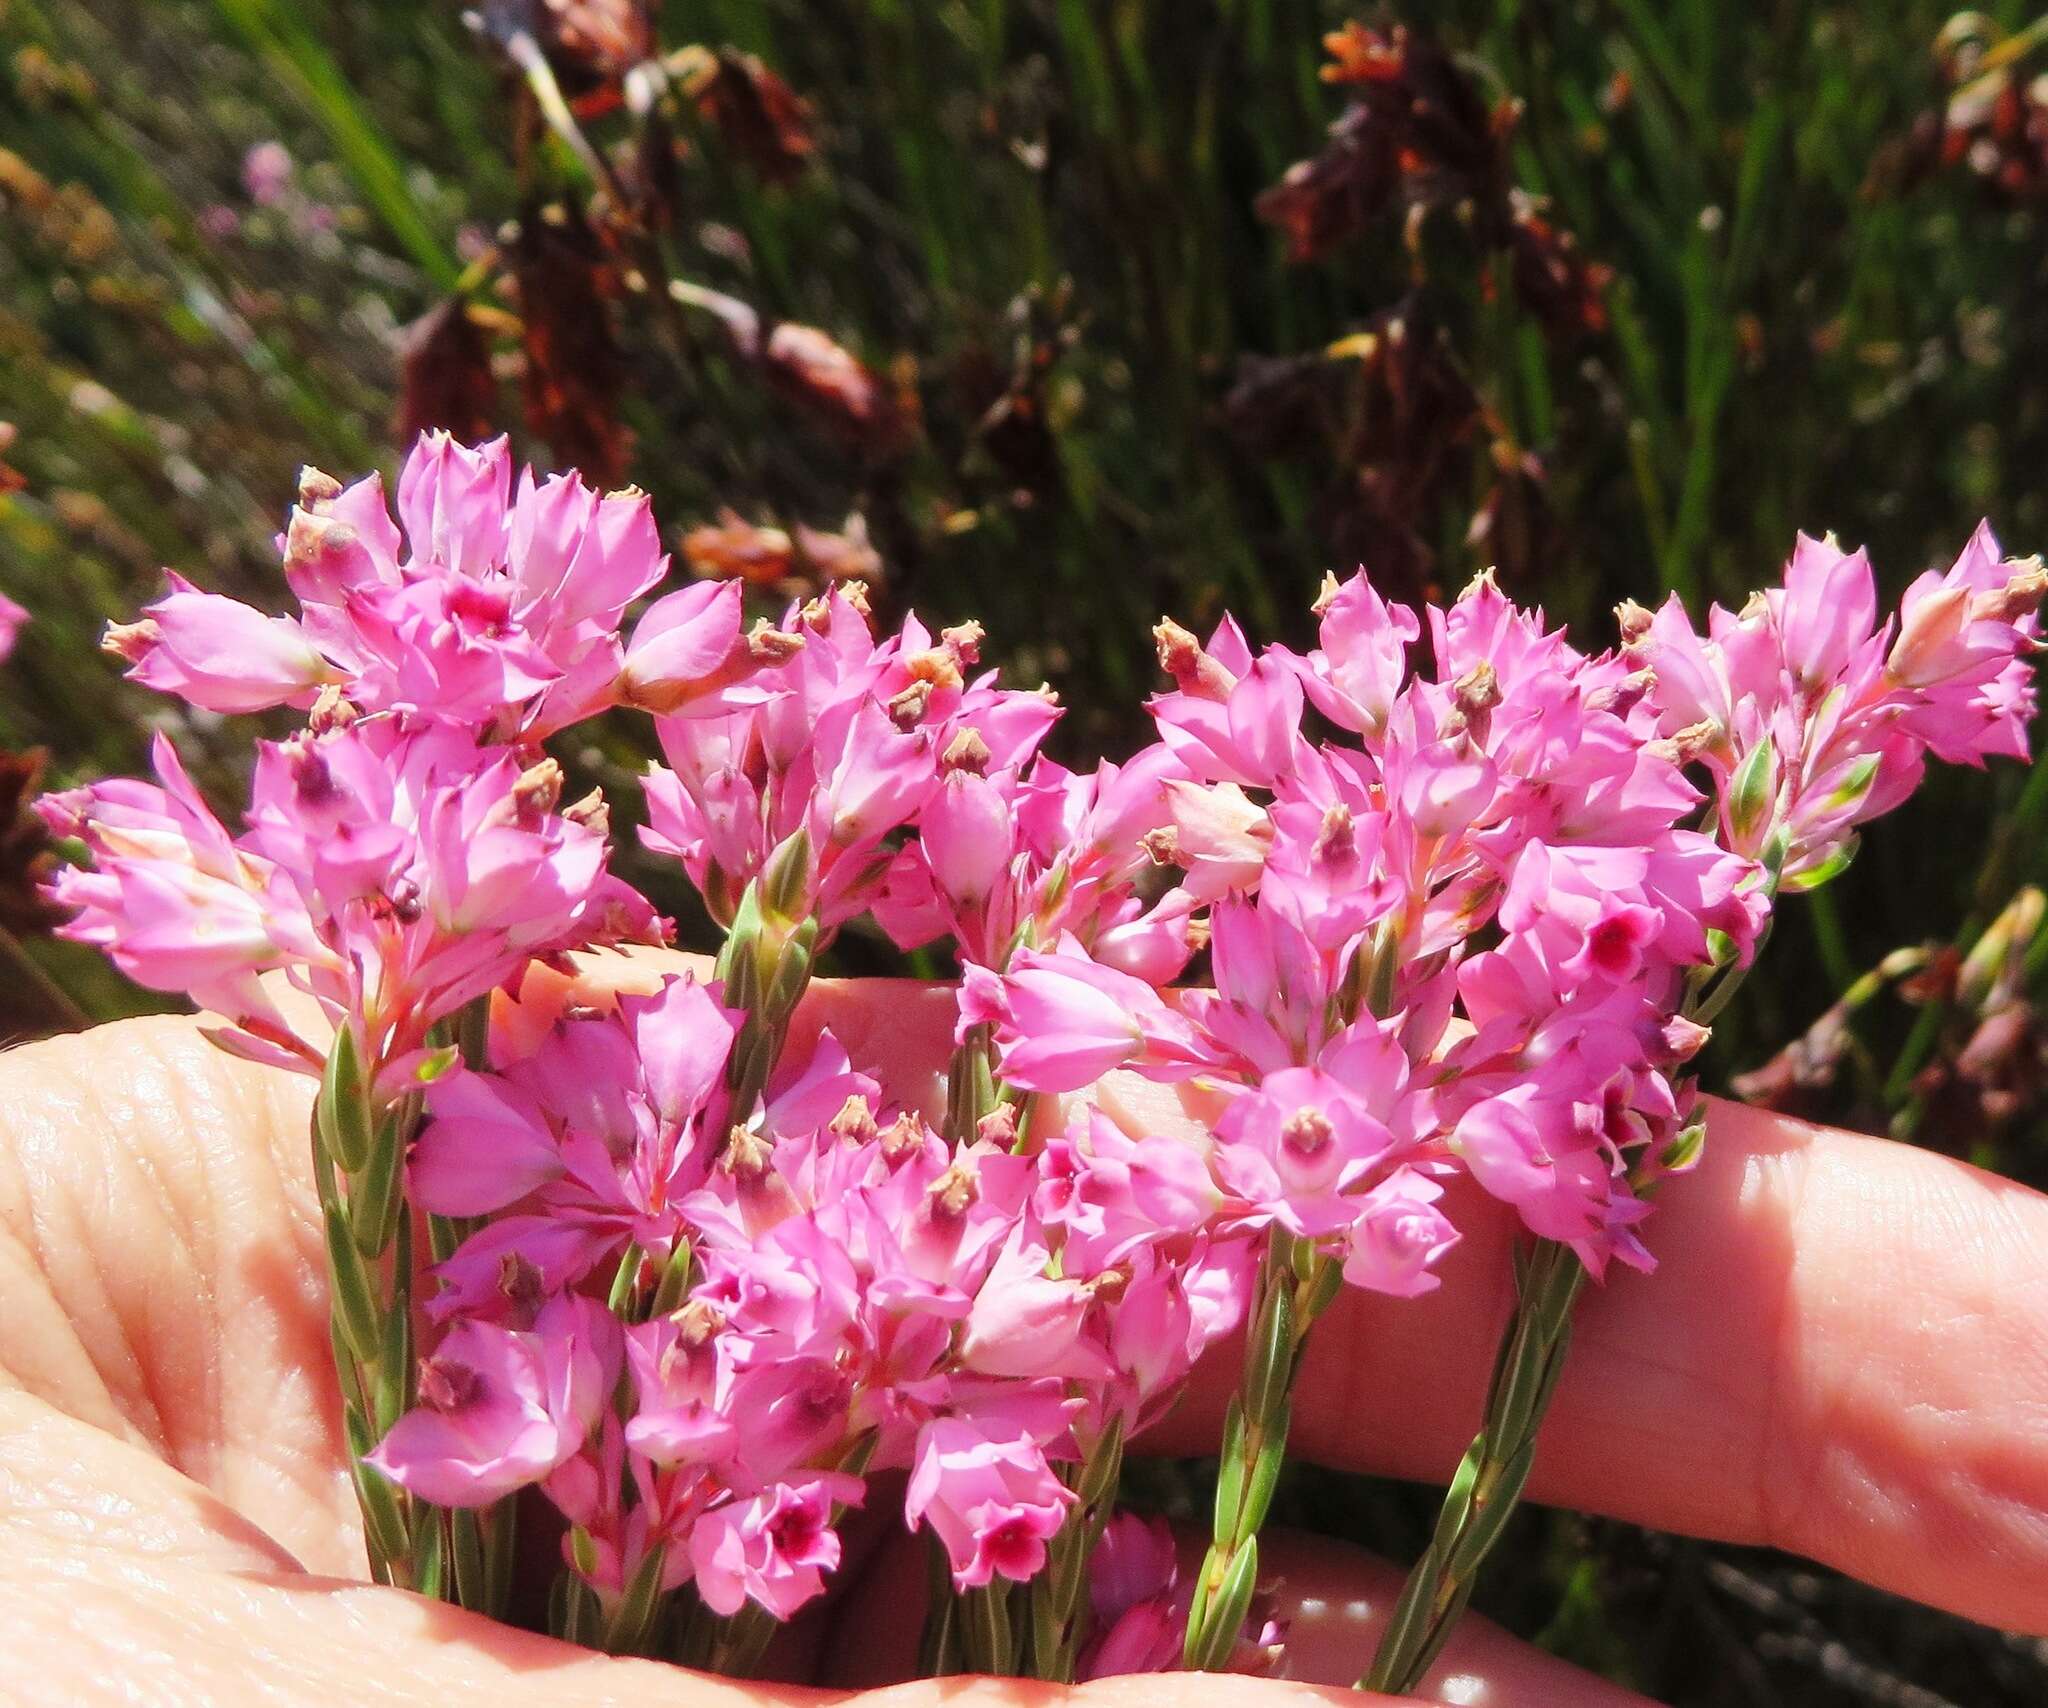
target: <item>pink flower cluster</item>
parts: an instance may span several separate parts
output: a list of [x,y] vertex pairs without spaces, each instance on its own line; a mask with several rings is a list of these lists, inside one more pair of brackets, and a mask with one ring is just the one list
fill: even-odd
[[[1692,1090],[1680,1071],[1707,1036],[1685,1008],[1707,977],[1748,963],[1779,886],[1832,876],[1846,827],[1905,798],[1928,752],[1965,761],[2024,749],[2041,568],[2005,561],[1982,529],[1954,568],[1909,589],[1898,636],[1877,631],[1868,562],[1803,540],[1783,587],[1696,637],[1675,600],[1654,618],[1625,608],[1622,650],[1587,656],[1481,577],[1448,609],[1427,612],[1432,675],[1411,669],[1423,623],[1358,578],[1325,586],[1316,649],[1254,652],[1227,618],[1209,642],[1162,624],[1161,661],[1176,685],[1152,703],[1164,756],[1166,823],[1143,843],[1204,906],[1211,988],[1170,1000],[1072,936],[1019,949],[1004,969],[967,971],[962,1026],[992,1025],[1004,1076],[1028,1090],[1074,1091],[1113,1068],[1196,1085],[1217,1101],[1210,1161],[1222,1227],[1276,1226],[1341,1258],[1350,1283],[1401,1294],[1433,1287],[1432,1265],[1456,1237],[1438,1203],[1446,1176],[1462,1173],[1516,1209],[1531,1232],[1570,1245],[1597,1276],[1611,1257],[1646,1268],[1644,1179],[1694,1157]],[[1697,778],[1715,792],[1706,830]]]
[[[373,1459],[398,1482],[439,1503],[477,1505],[538,1481],[577,1529],[567,1546],[600,1589],[616,1594],[658,1547],[668,1585],[694,1578],[715,1611],[734,1612],[743,1594],[784,1618],[820,1587],[818,1568],[836,1562],[832,1508],[861,1503],[864,1481],[837,1466],[908,1470],[904,1517],[935,1532],[962,1587],[1033,1576],[1075,1497],[1056,1471],[1116,1421],[1135,1428],[1172,1396],[1201,1351],[1238,1321],[1250,1242],[1205,1231],[1213,1196],[1192,1153],[1168,1139],[1126,1140],[1098,1114],[1081,1118],[1094,1143],[1057,1139],[1029,1155],[1013,1153],[1014,1112],[1001,1110],[967,1143],[949,1146],[917,1112],[877,1109],[877,1081],[854,1068],[829,1032],[771,1081],[758,1109],[735,1108],[725,1078],[738,1020],[716,986],[673,975],[600,1011],[570,982],[544,973],[499,1004],[488,1071],[455,1070],[427,1088],[428,1118],[409,1165],[414,1202],[449,1217],[498,1214],[441,1266],[430,1314],[446,1323],[418,1409],[400,1422]],[[665,1272],[682,1255],[692,1279],[662,1315],[620,1325],[595,1308],[586,1281]],[[625,1375],[627,1403],[604,1405]]]
[[2035,700],[2029,657],[2039,634],[2038,608],[2048,579],[2038,561],[2006,561],[1988,525],[1982,525],[1947,573],[1926,572],[1906,590],[1898,615],[1881,623],[1868,556],[1801,535],[1781,588],[1754,597],[1738,615],[1714,606],[1706,638],[1699,636],[1675,598],[1654,614],[1629,605],[1621,612],[1627,655],[1651,672],[1659,730],[1681,758],[1706,768],[1719,793],[1722,837],[1733,848],[1777,863],[1788,883],[1830,877],[1853,849],[1853,827],[1899,805],[1919,783],[1926,755],[1975,766],[1994,753],[2024,759]]
[[[631,612],[665,571],[645,500],[512,473],[502,442],[472,450],[429,436],[407,461],[394,525],[375,478],[348,488],[309,474],[281,545],[301,615],[277,618],[182,585],[111,641],[140,679],[216,712],[301,706],[307,727],[260,749],[243,829],[225,828],[160,742],[160,786],[114,781],[49,799],[44,814],[93,856],[54,885],[82,937],[147,985],[185,991],[227,1017],[230,1048],[318,1072],[324,1049],[290,1022],[267,975],[280,975],[364,1039],[383,1103],[417,1090],[425,1109],[405,1170],[410,1203],[467,1233],[433,1270],[416,1398],[369,1461],[422,1502],[469,1508],[536,1486],[566,1519],[563,1562],[609,1607],[650,1574],[718,1616],[794,1613],[840,1562],[839,1519],[900,1471],[903,1521],[932,1534],[959,1589],[1035,1579],[1059,1549],[1092,1467],[1171,1404],[1203,1351],[1239,1324],[1274,1251],[1307,1254],[1350,1285],[1400,1297],[1427,1291],[1458,1234],[1446,1188],[1464,1176],[1601,1273],[1612,1259],[1646,1267],[1644,1184],[1699,1152],[1690,1060],[1715,1002],[1756,951],[1778,890],[1832,876],[1853,826],[1904,798],[1924,761],[2022,751],[2043,574],[1980,535],[1880,628],[1867,562],[1803,539],[1782,586],[1696,634],[1679,608],[1623,610],[1620,648],[1589,655],[1482,578],[1445,610],[1388,605],[1363,576],[1325,586],[1313,650],[1254,649],[1228,618],[1207,641],[1163,623],[1156,741],[1125,762],[1072,771],[1040,753],[1059,706],[981,668],[979,626],[875,633],[860,593],[842,589],[747,628],[739,583],[697,584]],[[664,761],[647,775],[645,846],[678,862],[730,939],[714,973],[589,976],[568,951],[662,938],[664,922],[610,870],[603,803],[569,804],[542,738],[614,705],[651,713]],[[944,1117],[885,1103],[881,1066],[789,1023],[816,954],[864,915],[905,950],[943,943],[958,960],[957,1040]],[[1095,1548],[1083,1675],[1174,1664],[1190,1612],[1164,1541],[1122,1517]],[[1080,1093],[1118,1070],[1176,1083],[1209,1118],[1201,1138],[1131,1131]],[[491,1004],[484,1054],[458,1066],[430,1030],[481,997]],[[1251,1666],[1277,1641],[1254,1615],[1239,1646]]]

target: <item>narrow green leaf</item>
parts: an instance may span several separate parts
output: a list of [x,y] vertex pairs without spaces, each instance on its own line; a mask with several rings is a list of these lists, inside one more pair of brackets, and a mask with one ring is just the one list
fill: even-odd
[[366,1365],[376,1364],[381,1344],[380,1317],[362,1257],[341,1206],[329,1204],[324,1219],[335,1315],[344,1337],[357,1359]]
[[1258,1550],[1256,1538],[1248,1538],[1239,1548],[1205,1611],[1201,1630],[1198,1635],[1191,1626],[1191,1637],[1199,1636],[1199,1642],[1192,1648],[1189,1663],[1190,1671],[1220,1671],[1230,1658],[1249,1609],[1257,1580]]
[[364,1171],[351,1190],[350,1218],[358,1247],[366,1258],[374,1259],[384,1254],[394,1234],[404,1201],[402,1185],[405,1146],[398,1117],[395,1112],[379,1124]]
[[1213,1518],[1213,1534],[1220,1539],[1236,1535],[1248,1467],[1244,1464],[1244,1407],[1240,1397],[1234,1395],[1227,1408],[1222,1437]]
[[374,1446],[366,1420],[353,1406],[344,1407],[344,1428],[349,1451],[350,1474],[364,1521],[366,1541],[374,1561],[405,1564],[408,1552],[406,1527],[396,1487],[364,1459]]
[[419,1506],[415,1508],[413,1536],[412,1586],[417,1593],[436,1600],[445,1599],[445,1571],[446,1563],[445,1530],[442,1513],[433,1507]]
[[1276,1277],[1269,1282],[1254,1333],[1247,1365],[1245,1402],[1248,1418],[1262,1427],[1265,1420],[1285,1399],[1292,1374],[1294,1339],[1293,1289]]
[[488,1575],[482,1529],[485,1514],[464,1507],[448,1510],[449,1552],[456,1602],[471,1611],[491,1612]]
[[1269,1513],[1279,1477],[1286,1460],[1290,1405],[1283,1400],[1268,1427],[1256,1459],[1250,1468],[1237,1522],[1237,1532],[1248,1537],[1260,1529]]

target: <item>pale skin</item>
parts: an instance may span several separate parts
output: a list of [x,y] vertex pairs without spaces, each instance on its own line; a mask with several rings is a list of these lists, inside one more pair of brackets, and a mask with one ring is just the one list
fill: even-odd
[[[1399,1581],[1394,1568],[1338,1546],[1277,1538],[1269,1556],[1295,1609],[1292,1671],[1298,1683],[1177,1675],[1107,1681],[1075,1691],[1005,1681],[899,1683],[914,1639],[921,1566],[859,1545],[840,1594],[779,1663],[811,1684],[745,1685],[591,1655],[363,1582],[363,1550],[341,1460],[305,1134],[310,1082],[230,1061],[180,1018],[121,1023],[0,1057],[0,1697],[27,1703],[441,1704],[476,1700],[500,1708],[792,1708],[858,1693],[862,1708],[1064,1708],[1064,1698],[1188,1708],[1368,1700],[1326,1687],[1354,1677]],[[1672,1530],[1796,1550],[1889,1589],[2004,1627],[2048,1634],[2048,1199],[1951,1161],[1899,1146],[1716,1105],[1702,1169],[1668,1186],[1651,1227],[1657,1274],[1623,1274],[1588,1298],[1531,1484],[1532,1496]],[[1295,1410],[1297,1453],[1326,1463],[1441,1481],[1469,1438],[1506,1299],[1508,1225],[1490,1206],[1460,1197],[1453,1212],[1467,1231],[1437,1294],[1417,1302],[1346,1297],[1318,1329]],[[1431,1681],[1437,1700],[1515,1708],[1612,1708],[1639,1701],[1469,1619]],[[928,1097],[951,1009],[943,992],[896,984],[824,988],[810,1005],[862,1059],[894,1062],[898,1097]],[[1155,1441],[1179,1453],[1211,1446],[1232,1366],[1220,1357]],[[1172,1094],[1131,1081],[1101,1095],[1134,1128],[1184,1130],[1191,1119]]]

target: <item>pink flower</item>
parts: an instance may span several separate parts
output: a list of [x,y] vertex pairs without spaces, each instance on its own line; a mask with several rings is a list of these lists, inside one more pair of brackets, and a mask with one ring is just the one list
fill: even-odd
[[992,1024],[1005,1078],[1028,1089],[1050,1092],[1077,1091],[1118,1067],[1142,1060],[1149,1069],[1168,1075],[1193,1071],[1205,1058],[1192,1028],[1145,982],[1097,963],[1068,939],[1054,952],[1021,951],[1001,978],[979,967],[966,968],[961,997],[961,1028]]
[[1433,1267],[1458,1239],[1458,1232],[1435,1206],[1444,1188],[1411,1169],[1399,1169],[1375,1186],[1360,1201],[1357,1218],[1351,1226],[1343,1268],[1345,1279],[1356,1287],[1407,1298],[1434,1289],[1439,1283]]
[[743,631],[742,584],[735,581],[703,582],[667,595],[646,611],[626,648],[620,679],[620,696],[628,703],[657,713],[695,715],[725,711],[731,705],[722,693],[748,674],[752,663]]
[[1096,1631],[1077,1662],[1076,1677],[1081,1680],[1173,1670],[1179,1665],[1186,1633],[1187,1609],[1178,1595],[1179,1575],[1172,1529],[1165,1521],[1118,1511],[1108,1522],[1088,1562],[1088,1590]]
[[967,910],[984,904],[1011,862],[1015,832],[1013,809],[998,788],[986,778],[962,769],[951,770],[925,804],[919,817],[919,839],[934,881],[954,908]]
[[4,595],[0,595],[0,663],[12,655],[22,630],[30,620],[30,613],[20,604]]
[[1020,1582],[1030,1580],[1045,1564],[1047,1542],[1057,1532],[1074,1497],[1047,1464],[1041,1444],[1026,1432],[987,1434],[980,1423],[961,1417],[941,1416],[926,1424],[919,1434],[905,1499],[905,1518],[913,1527],[929,1523],[946,1549],[956,1585],[963,1589],[984,1586],[997,1576]]
[[180,576],[167,572],[172,592],[146,610],[137,624],[110,626],[104,645],[130,664],[129,678],[157,691],[174,694],[204,709],[226,713],[252,712],[287,703],[307,705],[321,684],[342,679],[296,621],[270,617],[234,599],[200,592]]
[[273,139],[252,145],[244,155],[241,174],[243,187],[250,200],[260,206],[272,206],[281,201],[289,187],[294,169],[292,156],[281,142]]
[[787,1619],[822,1590],[822,1574],[838,1566],[842,1552],[834,1523],[834,1505],[860,1505],[864,1487],[858,1478],[844,1473],[821,1472],[777,1484],[750,1499],[715,1508],[698,1519],[690,1535],[690,1557],[699,1594],[714,1613],[729,1618],[750,1598],[777,1619]]
[[958,1352],[961,1367],[977,1374],[1028,1379],[1052,1376],[1101,1379],[1111,1373],[1106,1355],[1082,1335],[1093,1294],[1080,1280],[1050,1275],[1051,1251],[1027,1237],[1021,1226],[998,1254],[967,1316]]
[[406,1174],[414,1203],[434,1214],[471,1217],[501,1209],[563,1172],[564,1162],[539,1109],[516,1087],[494,1077],[458,1068],[427,1089],[431,1118],[410,1150]]
[[1219,1181],[1257,1216],[1274,1220],[1298,1237],[1319,1239],[1349,1226],[1357,1211],[1350,1189],[1395,1146],[1394,1134],[1335,1078],[1315,1068],[1290,1068],[1266,1076],[1256,1090],[1234,1101],[1218,1123],[1214,1166]]
[[739,1422],[731,1413],[731,1368],[720,1352],[718,1336],[726,1320],[715,1307],[700,1303],[653,1322],[633,1325],[625,1331],[625,1351],[637,1393],[638,1411],[626,1424],[625,1443],[659,1465],[710,1463],[727,1458],[738,1443]]
[[619,1343],[616,1321],[597,1302],[570,1295],[549,1302],[529,1333],[466,1320],[453,1326],[420,1369],[420,1405],[400,1418],[366,1460],[394,1482],[437,1506],[479,1507],[546,1477],[576,1453],[607,1400],[618,1367]]

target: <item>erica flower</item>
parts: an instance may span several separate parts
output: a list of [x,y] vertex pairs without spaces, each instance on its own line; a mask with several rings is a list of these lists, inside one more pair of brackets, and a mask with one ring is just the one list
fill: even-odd
[[421,1367],[419,1405],[399,1419],[367,1461],[420,1498],[442,1506],[480,1506],[547,1476],[576,1452],[604,1405],[618,1369],[619,1343],[615,1320],[595,1301],[565,1295],[547,1304],[529,1332],[478,1322],[456,1323]]
[[930,1524],[946,1549],[957,1588],[983,1587],[998,1575],[1022,1583],[1044,1566],[1047,1542],[1057,1532],[1074,1497],[1049,1467],[1041,1445],[1024,1431],[988,1434],[975,1422],[959,1417],[938,1417],[920,1433],[905,1499],[905,1517],[911,1525]]
[[859,1505],[863,1486],[858,1478],[840,1473],[820,1473],[778,1484],[750,1499],[715,1508],[699,1518],[690,1533],[690,1557],[699,1594],[714,1613],[730,1617],[750,1598],[778,1619],[786,1619],[821,1590],[823,1573],[838,1567],[841,1550],[834,1524],[833,1504]]
[[1074,1091],[1141,1057],[1167,1071],[1192,1071],[1204,1058],[1194,1029],[1167,1007],[1153,987],[1129,974],[1099,965],[1070,940],[1053,953],[1026,951],[1015,958],[1003,977],[970,966],[964,976],[961,1027],[992,1024],[1005,1076],[1030,1090]]
[[326,659],[300,624],[289,619],[269,617],[238,601],[201,592],[180,576],[169,574],[171,593],[145,610],[139,623],[109,626],[105,648],[131,664],[130,679],[208,710],[226,713],[251,712],[286,703],[309,704],[321,685],[341,680],[344,674]]

